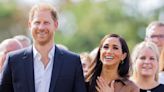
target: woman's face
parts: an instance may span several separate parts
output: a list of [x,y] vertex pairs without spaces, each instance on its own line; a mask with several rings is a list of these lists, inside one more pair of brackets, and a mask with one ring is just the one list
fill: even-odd
[[102,46],[100,50],[100,59],[104,66],[105,65],[109,66],[114,65],[119,65],[119,63],[123,60],[125,60],[123,59],[127,56],[124,54],[123,55],[121,44],[119,40],[119,38],[114,37],[110,37],[106,39],[102,45]]
[[82,57],[81,60],[83,71],[84,76],[86,76],[88,72],[89,68],[90,64],[91,66],[91,61],[89,61],[86,57]]
[[141,50],[143,51],[140,51],[136,60],[136,65],[135,63],[136,73],[137,71],[138,75],[145,76],[154,76],[155,77],[156,72],[157,74],[158,67],[158,63],[157,58],[155,54],[152,50],[151,48],[146,47]]

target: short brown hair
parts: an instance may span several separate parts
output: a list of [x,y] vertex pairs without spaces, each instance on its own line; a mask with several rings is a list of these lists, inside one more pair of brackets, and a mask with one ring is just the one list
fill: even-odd
[[149,37],[151,35],[149,34],[153,27],[164,27],[164,22],[160,21],[154,21],[150,23],[146,29],[146,37]]
[[32,20],[34,15],[36,11],[41,11],[39,10],[44,11],[50,11],[53,19],[54,20],[56,21],[57,19],[57,12],[55,8],[51,5],[47,3],[40,3],[35,5],[31,8],[31,9],[29,13],[29,21],[31,21]]

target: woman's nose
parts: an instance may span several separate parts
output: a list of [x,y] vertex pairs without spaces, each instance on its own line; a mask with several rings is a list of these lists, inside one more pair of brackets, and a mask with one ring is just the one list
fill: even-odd
[[150,63],[150,60],[149,59],[145,59],[144,63]]
[[107,48],[107,52],[110,53],[113,51],[109,48],[108,50]]

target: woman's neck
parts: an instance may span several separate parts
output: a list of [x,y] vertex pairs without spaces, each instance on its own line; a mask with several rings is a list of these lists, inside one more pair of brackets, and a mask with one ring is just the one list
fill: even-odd
[[134,81],[138,86],[139,88],[144,89],[151,89],[159,85],[159,83],[158,82],[154,80],[154,77],[150,77],[144,76],[146,77],[142,76],[138,77],[140,76],[138,76]]
[[105,78],[103,79],[109,82],[109,83],[113,80],[115,80],[119,78],[119,77],[118,73],[117,68],[113,67],[109,68],[104,66],[103,65],[101,75],[99,75],[103,78]]

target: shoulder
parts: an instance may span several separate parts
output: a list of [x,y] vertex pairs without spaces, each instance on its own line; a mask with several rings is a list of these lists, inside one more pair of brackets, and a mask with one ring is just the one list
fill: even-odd
[[[31,49],[29,48],[23,48],[18,50],[10,52],[9,53],[8,55],[11,57],[13,57],[23,55],[27,52],[29,52],[27,51]],[[31,52],[32,52],[32,51],[31,50]]]
[[68,50],[67,50],[60,48],[56,47],[56,52],[55,53],[56,55],[60,55],[61,58],[65,63],[71,65],[69,64],[73,65],[72,64],[74,65],[75,64],[81,64],[80,60],[80,56],[77,54]]
[[60,52],[63,56],[68,57],[79,58],[81,57],[77,54],[71,51],[67,50],[57,47],[56,48],[57,52]]
[[153,92],[161,92],[159,91],[164,90],[164,85],[162,84],[157,85],[156,87],[149,89],[140,89],[141,91],[150,90]]
[[132,81],[131,80],[127,80],[126,85],[130,87],[133,91],[138,92],[139,91],[139,87]]
[[158,86],[153,89],[157,89],[164,90],[164,84],[159,84]]
[[14,51],[8,53],[7,60],[8,61],[11,63],[14,62],[19,62],[20,60],[20,62],[24,61],[27,57],[31,57],[32,58],[33,53],[32,52],[32,48],[25,48],[21,49]]
[[135,86],[135,83],[134,83],[128,79],[126,78],[123,78],[115,80],[115,92],[121,92],[119,91],[126,92],[139,92],[139,89],[136,84]]

